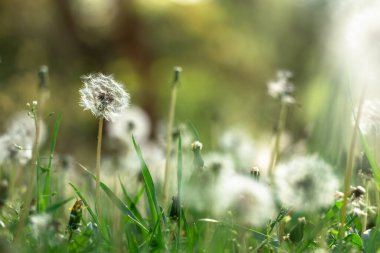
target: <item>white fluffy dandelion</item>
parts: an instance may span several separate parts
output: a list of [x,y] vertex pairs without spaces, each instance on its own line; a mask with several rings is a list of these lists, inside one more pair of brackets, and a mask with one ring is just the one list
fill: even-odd
[[236,165],[240,168],[246,169],[252,166],[254,163],[256,152],[254,142],[250,135],[245,131],[237,128],[233,129],[224,132],[221,136],[219,140],[219,146],[223,152],[233,155],[231,156],[235,159]]
[[[13,160],[18,162],[24,165],[32,158],[32,150],[36,132],[35,124],[34,119],[29,116],[27,111],[17,113],[10,121],[7,127],[5,134],[0,137],[0,160],[1,162]],[[46,138],[46,128],[44,123],[40,120],[40,131],[38,143],[41,145],[43,144]]]
[[114,80],[112,76],[107,76],[100,73],[95,74],[91,74],[82,77],[83,82],[84,86],[80,91],[81,98],[80,105],[86,110],[90,110],[95,117],[100,118],[102,117],[108,121],[112,121],[125,111],[129,105],[130,97],[128,93],[124,89],[122,84]]
[[204,162],[205,162],[206,170],[210,170],[216,173],[219,173],[229,171],[234,171],[235,166],[232,158],[230,155],[226,155],[221,153],[212,152],[207,154],[203,156]]
[[332,171],[332,167],[316,155],[294,158],[288,162],[280,164],[276,169],[275,180],[276,188],[278,197],[282,204],[288,207],[294,208],[298,211],[317,211],[321,208],[326,207],[334,202],[336,190],[338,189],[338,182]]
[[132,134],[139,143],[142,143],[147,141],[149,137],[151,129],[151,123],[149,117],[145,111],[139,107],[135,106],[132,106],[123,112],[121,114],[117,121],[111,122],[108,126],[108,134],[111,138],[115,138],[121,141],[126,144],[131,144],[131,136]]
[[272,195],[268,187],[267,186],[252,179],[251,178],[228,172],[222,175],[216,186],[215,195],[214,213],[219,217],[227,217],[228,212],[232,213],[233,217],[237,219],[236,222],[243,224],[258,226],[264,225],[272,216],[275,212],[275,207]]

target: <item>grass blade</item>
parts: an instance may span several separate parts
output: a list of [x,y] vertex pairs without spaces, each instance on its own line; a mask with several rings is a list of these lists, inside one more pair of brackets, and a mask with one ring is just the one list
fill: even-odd
[[194,138],[196,139],[194,140],[200,140],[200,136],[199,133],[195,127],[192,123],[192,122],[189,121],[188,124],[189,125],[191,130],[192,130]]
[[[125,214],[141,228],[145,231],[149,233],[149,229],[145,227],[142,223],[133,213],[130,208],[119,199],[112,191],[109,187],[102,182],[100,182],[100,186],[102,189],[115,205]],[[81,168],[86,172],[95,180],[96,176],[92,173],[84,166],[79,163],[78,163]]]
[[82,200],[90,215],[93,219],[96,224],[98,224],[99,227],[100,225],[99,221],[97,217],[98,216],[96,216],[94,211],[93,211],[88,203],[82,194],[73,184],[69,183],[69,185],[73,188],[75,192],[81,200]]
[[140,161],[144,182],[145,187],[149,205],[150,206],[150,210],[152,221],[152,227],[153,227],[157,224],[158,228],[152,231],[157,231],[157,237],[158,242],[163,242],[162,237],[160,219],[160,214],[157,202],[155,187],[150,173],[148,168],[142,156],[142,154],[141,150],[139,146],[136,142],[133,136],[132,137],[133,143],[137,154]]
[[[127,192],[119,176],[120,187],[121,186],[124,197],[126,201],[126,205],[130,207],[131,212],[139,219],[137,220],[143,220],[142,216],[140,212],[137,208],[136,205],[138,201],[139,197],[137,200],[132,200],[128,193]],[[138,197],[141,193],[141,191],[140,190],[136,197]],[[144,189],[143,186],[142,189]]]
[[371,152],[368,144],[365,137],[359,129],[359,132],[361,141],[364,151],[365,154],[368,159],[369,162],[373,172],[375,182],[378,190],[380,190],[380,169],[374,157],[372,152]]
[[180,241],[181,227],[181,217],[182,219],[181,210],[181,197],[182,177],[182,145],[181,134],[179,134],[178,145],[178,151],[177,170],[177,190],[178,198],[178,211],[177,209],[178,217],[177,225],[178,227],[177,232],[176,245],[177,251],[178,253]]
[[144,226],[133,213],[129,208],[129,207],[122,202],[112,191],[112,190],[107,187],[104,183],[100,182],[100,186],[102,189],[106,194],[118,208],[132,220],[137,225],[144,230],[144,231],[149,232],[149,229]]
[[52,139],[50,147],[50,152],[48,161],[48,165],[46,169],[46,173],[43,191],[42,192],[42,197],[40,202],[40,206],[39,210],[44,211],[51,203],[51,172],[52,162],[54,155],[58,133],[59,127],[61,123],[62,118],[62,114],[60,113],[59,113],[55,121],[53,130]]
[[53,212],[63,206],[70,201],[74,199],[74,197],[69,197],[71,198],[67,198],[67,199],[52,205],[46,208],[46,210],[44,211],[48,212],[46,213]]

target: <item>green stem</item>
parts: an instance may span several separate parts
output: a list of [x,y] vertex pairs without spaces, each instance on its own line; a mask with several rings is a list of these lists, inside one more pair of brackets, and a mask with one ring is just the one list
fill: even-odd
[[[17,225],[15,234],[14,239],[14,243],[18,243],[21,238],[22,231],[25,225],[26,220],[29,214],[30,209],[32,200],[33,198],[33,191],[35,180],[36,178],[37,180],[38,172],[38,156],[39,158],[38,149],[38,141],[40,132],[40,128],[39,121],[37,115],[37,113],[34,113],[35,125],[36,132],[32,150],[31,169],[30,181],[29,181],[27,189],[27,192],[24,199],[24,207],[21,212],[19,223]],[[38,202],[38,185],[38,183],[36,188],[37,192],[37,196],[36,196]],[[38,203],[37,201],[37,206],[38,208]]]
[[288,105],[282,102],[281,105],[280,114],[278,124],[277,133],[276,133],[274,146],[273,148],[270,162],[269,173],[270,178],[273,179],[274,172],[277,161],[279,156],[281,139],[282,134],[285,130],[286,120],[288,112]]
[[360,99],[357,113],[355,117],[355,123],[353,131],[352,136],[349,152],[347,159],[347,163],[346,168],[344,182],[344,191],[343,204],[341,210],[341,217],[340,224],[339,237],[341,240],[344,238],[346,215],[347,217],[347,210],[348,198],[350,190],[350,186],[352,174],[354,159],[355,150],[358,130],[362,108],[365,96],[365,89],[363,89]]
[[103,130],[103,126],[104,118],[100,116],[99,121],[98,131],[97,144],[96,163],[96,186],[95,201],[95,205],[97,212],[99,220],[101,220],[101,215],[100,196],[100,168],[101,154],[102,134]]
[[364,235],[362,234],[366,231],[367,225],[368,210],[369,204],[369,184],[368,180],[364,179],[366,180],[365,185],[366,192],[365,195],[365,214],[362,220],[362,229],[361,234]]
[[174,120],[177,95],[178,85],[174,84],[172,90],[170,103],[169,114],[167,129],[166,151],[165,173],[164,183],[163,202],[163,207],[167,208],[166,207],[168,202],[171,178],[171,170],[170,161],[171,153],[172,135]]

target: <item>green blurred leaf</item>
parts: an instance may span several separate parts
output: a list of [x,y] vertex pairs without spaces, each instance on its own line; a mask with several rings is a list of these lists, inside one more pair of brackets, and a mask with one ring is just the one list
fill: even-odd
[[354,234],[349,234],[344,240],[349,243],[350,243],[354,246],[360,250],[361,250],[365,249],[363,247],[363,243],[361,238],[358,234],[352,233]]
[[367,157],[373,172],[375,182],[378,190],[380,190],[380,169],[377,163],[373,153],[371,152],[365,137],[359,129],[359,132],[361,141],[365,154]]

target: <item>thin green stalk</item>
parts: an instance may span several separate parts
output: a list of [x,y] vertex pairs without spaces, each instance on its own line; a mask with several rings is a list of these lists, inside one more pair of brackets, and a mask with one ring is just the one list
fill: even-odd
[[176,247],[177,253],[179,250],[180,241],[181,229],[181,221],[182,217],[181,212],[182,199],[181,197],[182,177],[182,145],[181,134],[179,134],[178,147],[178,155],[177,174],[177,184],[178,204],[178,208],[177,212],[178,214],[177,227],[178,225],[177,234]]
[[97,144],[96,163],[96,186],[95,205],[97,213],[99,220],[101,220],[101,214],[100,195],[100,168],[101,154],[102,134],[103,130],[103,126],[104,118],[100,116],[99,121],[98,131]]
[[365,190],[366,188],[365,197],[365,214],[362,220],[362,229],[361,234],[364,235],[362,234],[366,231],[367,225],[368,210],[369,204],[369,181],[365,179]]
[[272,179],[274,177],[273,176],[276,164],[279,156],[281,140],[281,137],[285,129],[287,115],[288,113],[288,105],[285,103],[281,102],[281,106],[280,113],[275,140],[274,146],[272,152],[270,163],[269,171],[269,175]]
[[341,210],[341,216],[339,233],[339,237],[341,240],[344,238],[346,215],[347,217],[347,210],[348,198],[350,190],[350,186],[352,174],[354,159],[355,150],[357,137],[359,126],[360,118],[362,110],[364,100],[365,96],[365,89],[363,89],[360,99],[357,113],[355,117],[355,122],[353,131],[352,136],[349,152],[347,159],[347,161],[344,182],[344,191],[343,204]]
[[[374,184],[375,194],[376,210],[380,210],[380,193],[378,189],[376,184]],[[376,224],[376,226],[380,226],[380,224]],[[379,213],[377,216],[380,217]],[[379,220],[379,218],[376,219]]]
[[[18,243],[21,238],[21,236],[27,217],[28,217],[33,197],[33,190],[35,181],[38,175],[38,160],[39,156],[38,149],[38,142],[39,138],[40,130],[39,120],[36,113],[32,108],[33,117],[34,115],[36,133],[33,145],[32,153],[31,166],[31,171],[30,180],[27,189],[28,189],[24,199],[24,208],[22,209],[20,219],[15,231],[14,239],[14,243]],[[37,194],[36,198],[38,199],[38,183],[36,188]],[[37,205],[38,208],[38,201]]]
[[174,71],[174,79],[172,89],[170,102],[169,113],[167,128],[166,151],[165,174],[164,181],[163,202],[163,206],[165,209],[168,203],[169,196],[169,194],[171,179],[171,171],[170,160],[171,154],[172,136],[174,120],[175,115],[175,111],[177,96],[177,92],[179,84],[179,74],[182,70],[178,67],[176,67]]

